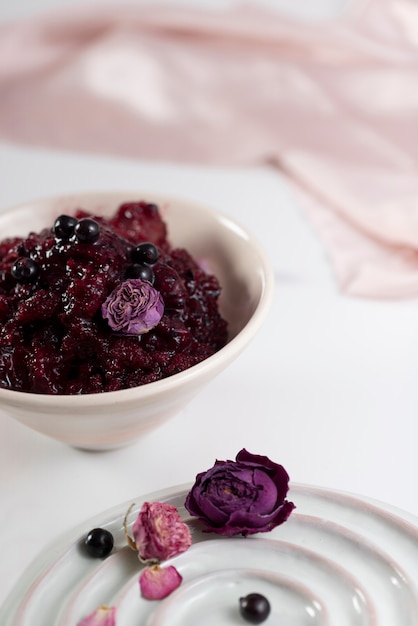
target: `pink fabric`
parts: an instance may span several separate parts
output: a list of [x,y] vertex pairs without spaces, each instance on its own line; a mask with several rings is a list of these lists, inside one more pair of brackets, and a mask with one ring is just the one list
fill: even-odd
[[290,181],[326,245],[342,290],[350,295],[376,297],[410,297],[418,295],[418,7],[416,0],[371,0],[352,4],[352,11],[337,21],[313,24],[288,18],[255,4],[236,5],[226,12],[157,5],[97,6],[73,9],[0,26],[0,136],[10,140],[46,146],[143,158],[214,164],[274,164]]

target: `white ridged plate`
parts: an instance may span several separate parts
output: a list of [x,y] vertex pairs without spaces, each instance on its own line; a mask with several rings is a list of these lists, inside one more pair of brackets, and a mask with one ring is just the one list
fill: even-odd
[[[187,552],[171,560],[183,577],[183,583],[172,595],[160,602],[145,601],[140,597],[138,579],[141,566],[134,551],[127,547],[123,531],[123,519],[130,503],[125,503],[87,522],[56,542],[25,574],[0,611],[0,626],[76,626],[81,619],[101,604],[117,605],[117,626],[219,626],[247,624],[239,614],[238,599],[252,592],[263,593],[270,600],[271,612],[265,626],[418,626],[418,520],[377,504],[347,494],[294,484],[288,497],[298,506],[287,522],[273,531],[246,538],[239,537],[228,539],[200,531],[200,523],[189,517],[183,506],[187,489],[171,490],[139,497],[128,519],[132,523],[143,501],[167,501],[176,506],[193,531],[193,545]],[[105,560],[87,558],[80,547],[80,540],[96,525],[109,529],[115,537],[115,549]]]

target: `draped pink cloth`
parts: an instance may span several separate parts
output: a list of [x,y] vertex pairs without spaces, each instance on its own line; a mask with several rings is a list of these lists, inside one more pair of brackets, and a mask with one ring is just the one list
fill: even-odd
[[371,0],[352,3],[350,12],[338,20],[310,23],[286,17],[257,4],[238,4],[224,11],[147,4],[125,5],[95,5],[88,8],[74,8],[0,26],[0,138],[37,145],[147,159],[158,159],[207,164],[273,164],[289,179],[325,245],[342,291],[353,296],[393,298],[418,296],[418,6],[417,0]]

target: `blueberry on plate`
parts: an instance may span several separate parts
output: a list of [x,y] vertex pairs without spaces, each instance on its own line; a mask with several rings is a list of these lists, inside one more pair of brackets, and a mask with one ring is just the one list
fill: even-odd
[[102,528],[93,528],[87,535],[84,540],[84,546],[87,553],[91,556],[97,558],[103,558],[109,555],[113,548],[114,542],[113,536],[111,532]]
[[270,612],[270,603],[262,594],[256,593],[251,593],[246,596],[239,599],[240,612],[242,617],[247,621],[253,624],[259,624],[266,620]]

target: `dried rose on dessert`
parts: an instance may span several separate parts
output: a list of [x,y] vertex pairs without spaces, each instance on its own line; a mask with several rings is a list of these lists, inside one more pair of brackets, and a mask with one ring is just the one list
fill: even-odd
[[160,321],[164,311],[164,303],[161,295],[148,281],[137,278],[123,281],[119,286],[115,288],[102,305],[102,317],[107,320],[110,327],[114,331],[128,335],[141,335],[147,332],[156,326]]

